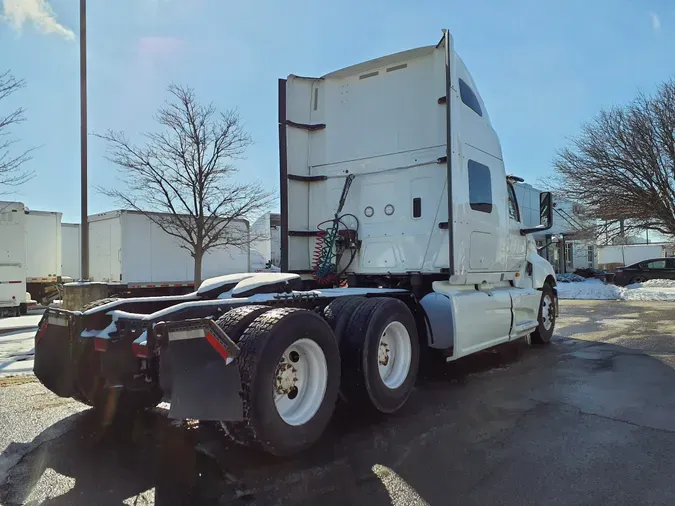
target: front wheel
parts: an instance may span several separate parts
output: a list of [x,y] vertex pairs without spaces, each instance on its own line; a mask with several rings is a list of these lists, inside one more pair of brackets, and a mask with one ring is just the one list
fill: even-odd
[[546,283],[542,289],[542,294],[538,316],[538,326],[531,335],[531,342],[537,344],[546,344],[550,342],[554,332],[556,315],[555,306],[555,295],[550,284]]

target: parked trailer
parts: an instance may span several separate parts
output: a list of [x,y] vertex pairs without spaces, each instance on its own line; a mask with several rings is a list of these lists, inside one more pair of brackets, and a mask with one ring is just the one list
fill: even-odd
[[71,223],[62,223],[61,227],[62,245],[62,249],[61,260],[62,258],[61,268],[62,276],[77,280],[81,279],[81,253],[80,230],[80,225]]
[[251,244],[251,254],[256,256],[256,261],[252,260],[252,271],[275,268],[280,268],[281,262],[281,219],[280,214],[267,212],[260,217],[251,225],[251,233],[254,239]]
[[75,397],[100,408],[117,400],[117,411],[152,406],[162,397],[171,402],[169,417],[218,422],[230,439],[278,455],[291,455],[310,447],[322,434],[333,413],[338,394],[357,412],[398,412],[411,394],[418,370],[433,355],[449,361],[522,337],[541,344],[550,342],[557,314],[556,278],[551,265],[538,255],[532,235],[552,225],[551,194],[540,194],[540,226],[523,226],[513,185],[504,168],[500,144],[473,79],[453,48],[453,39],[446,30],[438,44],[378,58],[317,78],[288,77],[279,81],[282,273],[236,273],[205,281],[196,292],[181,296],[99,301],[77,311],[47,310],[36,335],[35,373],[42,383],[60,396]]
[[27,312],[26,293],[26,217],[27,209],[23,203],[17,202],[0,202],[0,316],[18,316]]
[[26,270],[26,287],[32,298],[46,306],[53,300],[59,297],[62,280],[62,213],[57,212],[29,210],[26,219],[26,228],[27,232],[26,239],[27,251]]
[[[89,271],[91,281],[108,283],[111,295],[123,293],[128,296],[183,294],[194,291],[194,261],[187,250],[181,247],[177,239],[169,235],[143,213],[129,210],[119,210],[89,216]],[[237,272],[248,272],[250,268],[250,255],[249,248],[231,248],[212,249],[203,256],[202,273],[203,278]],[[231,225],[241,233],[248,233],[248,221],[237,220]]]

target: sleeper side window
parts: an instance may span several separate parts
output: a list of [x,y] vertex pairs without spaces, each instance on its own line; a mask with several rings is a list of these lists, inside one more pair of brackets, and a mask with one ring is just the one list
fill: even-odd
[[492,199],[490,167],[470,159],[468,163],[469,189],[469,199],[471,209],[480,212],[491,213],[493,205]]

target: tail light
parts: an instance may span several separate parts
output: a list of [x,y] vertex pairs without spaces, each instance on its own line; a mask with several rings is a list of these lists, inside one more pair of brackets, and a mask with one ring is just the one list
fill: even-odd
[[40,327],[37,332],[35,338],[35,342],[36,346],[39,343],[47,329],[47,321],[45,321]]

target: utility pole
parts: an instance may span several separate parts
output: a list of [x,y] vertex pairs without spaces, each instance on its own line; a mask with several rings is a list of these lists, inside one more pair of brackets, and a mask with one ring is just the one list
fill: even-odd
[[86,48],[86,0],[80,0],[80,89],[81,139],[81,226],[80,230],[81,246],[81,277],[84,281],[89,279],[89,257],[88,253],[89,247],[88,210],[87,153],[88,155],[87,136],[87,64],[86,57],[87,53]]

